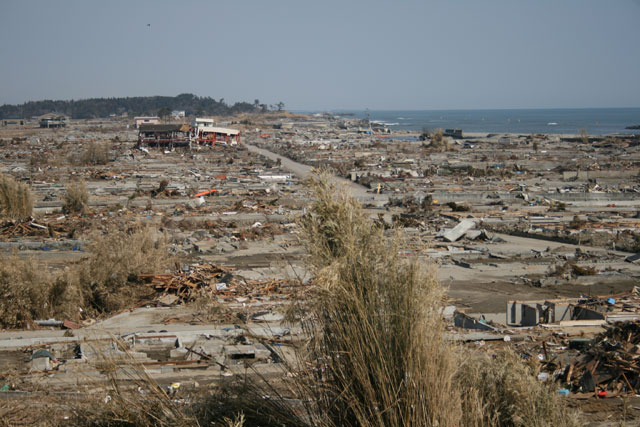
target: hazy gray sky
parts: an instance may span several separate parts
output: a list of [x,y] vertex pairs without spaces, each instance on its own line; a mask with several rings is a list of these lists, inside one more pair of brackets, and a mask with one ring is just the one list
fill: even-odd
[[440,1],[288,0],[169,1],[157,0],[62,0],[58,1],[0,0],[0,103],[21,103],[28,100],[151,95],[175,95],[186,92],[233,101],[258,99],[269,104],[284,101],[288,109],[434,109],[640,106],[640,0],[444,0]]

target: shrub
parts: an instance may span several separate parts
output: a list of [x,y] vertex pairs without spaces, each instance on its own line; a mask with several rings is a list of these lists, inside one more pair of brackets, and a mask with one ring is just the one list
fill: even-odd
[[442,129],[437,129],[431,133],[430,136],[431,142],[434,147],[434,148],[438,148],[442,146],[444,139]]
[[61,316],[67,319],[75,319],[78,314],[78,309],[82,304],[82,297],[76,282],[69,279],[65,273],[53,275],[30,259],[22,259],[15,256],[8,258],[0,258],[0,326],[4,328],[15,328],[27,326],[35,320]]
[[301,224],[310,257],[309,262],[319,288],[317,296],[307,309],[311,315],[303,325],[311,337],[310,356],[318,372],[323,372],[327,379],[323,386],[309,389],[318,407],[316,422],[327,425],[457,425],[460,418],[460,399],[453,387],[456,361],[450,344],[444,340],[443,323],[438,310],[443,296],[443,290],[436,281],[434,271],[414,261],[407,261],[399,256],[400,242],[398,235],[387,239],[382,228],[373,227],[357,201],[329,184],[326,176],[314,182],[317,198],[311,212],[301,219]]
[[103,165],[107,164],[110,160],[110,143],[105,141],[101,143],[93,142],[90,143],[85,151],[80,155],[78,163],[85,165]]
[[85,285],[89,304],[99,312],[111,312],[127,306],[131,302],[131,298],[142,290],[129,284],[136,282],[139,274],[160,272],[165,270],[169,263],[166,236],[162,234],[158,235],[154,229],[147,227],[134,226],[126,230],[109,229],[105,234],[92,236],[92,241],[87,248],[91,255],[82,266],[81,280]]
[[571,413],[556,394],[554,386],[537,381],[538,370],[534,364],[526,364],[514,353],[509,351],[495,358],[482,354],[468,354],[458,372],[456,380],[463,399],[463,425],[512,426],[582,426],[575,413]]
[[88,202],[89,196],[87,184],[83,181],[78,181],[68,185],[64,198],[63,213],[85,213],[88,207]]
[[153,229],[145,227],[134,227],[128,230],[108,230],[107,234],[93,236],[93,240],[87,247],[90,253],[89,257],[58,272],[49,272],[47,268],[37,264],[31,260],[23,260],[17,257],[9,258],[0,258],[0,327],[7,328],[25,327],[37,319],[57,318],[74,320],[78,319],[81,307],[88,315],[109,313],[131,305],[142,293],[149,292],[145,286],[136,286],[138,274],[163,272],[169,264],[165,235],[158,236]]
[[3,217],[15,220],[19,220],[27,218],[32,215],[33,207],[33,199],[32,194],[27,184],[16,181],[10,177],[0,174],[0,212]]

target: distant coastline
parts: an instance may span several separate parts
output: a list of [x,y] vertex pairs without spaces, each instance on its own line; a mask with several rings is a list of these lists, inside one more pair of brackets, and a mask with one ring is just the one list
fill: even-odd
[[619,134],[640,134],[640,108],[590,108],[588,109],[502,109],[480,110],[331,110],[332,114],[352,118],[369,119],[374,123],[396,130],[420,131],[424,128],[461,129],[466,132],[485,133],[514,133],[527,134],[536,133],[559,134],[577,134],[582,130],[594,135]]

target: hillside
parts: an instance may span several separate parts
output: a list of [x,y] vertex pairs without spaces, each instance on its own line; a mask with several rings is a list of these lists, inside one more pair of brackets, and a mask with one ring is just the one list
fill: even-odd
[[[125,113],[131,116],[140,115],[157,114],[161,110],[185,110],[186,114],[209,115],[221,115],[245,112],[258,112],[270,110],[268,105],[262,104],[256,99],[254,103],[238,102],[232,105],[225,103],[223,98],[218,101],[210,97],[201,97],[191,94],[181,94],[175,97],[167,96],[160,96],[113,98],[93,98],[74,101],[54,100],[31,101],[18,105],[0,105],[0,118],[29,118],[52,112],[61,113],[76,119],[107,117],[113,114],[121,114]],[[272,109],[282,109],[284,104],[280,103],[275,106],[271,106]]]

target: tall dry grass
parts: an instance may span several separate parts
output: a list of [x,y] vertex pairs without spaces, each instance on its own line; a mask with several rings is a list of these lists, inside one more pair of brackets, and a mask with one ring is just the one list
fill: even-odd
[[15,181],[13,178],[4,175],[0,173],[0,216],[15,220],[19,220],[27,218],[32,215],[33,207],[33,197],[29,187],[27,184]]
[[301,224],[310,257],[310,262],[319,293],[308,309],[311,315],[305,323],[306,330],[312,336],[308,355],[326,380],[314,395],[322,418],[315,421],[328,425],[459,425],[461,401],[453,385],[456,362],[451,346],[444,339],[442,319],[438,312],[444,294],[432,270],[414,261],[406,260],[399,255],[401,244],[399,236],[386,237],[382,228],[374,227],[356,200],[331,185],[326,177],[312,182],[317,198],[310,213],[301,219]]
[[85,181],[76,181],[67,185],[66,192],[64,196],[63,213],[84,213],[87,211],[88,207],[89,194],[87,185]]
[[106,165],[111,159],[111,145],[109,141],[98,142],[92,141],[82,153],[71,158],[72,163],[80,165]]
[[434,270],[399,256],[402,240],[396,235],[386,236],[382,229],[374,226],[355,200],[331,184],[325,175],[312,182],[317,197],[313,209],[300,221],[310,258],[310,265],[319,289],[315,299],[307,308],[307,320],[302,323],[311,337],[305,362],[315,363],[316,381],[300,387],[315,405],[310,412],[313,425],[388,426],[509,426],[580,425],[577,417],[569,411],[551,387],[536,380],[536,368],[510,353],[498,358],[491,358],[468,352],[445,340],[443,322],[440,311],[444,291],[437,281]]
[[90,255],[79,270],[80,279],[86,290],[89,304],[99,312],[112,312],[128,306],[138,293],[147,290],[131,285],[136,283],[139,274],[164,272],[170,264],[166,235],[159,233],[154,229],[146,226],[133,226],[127,229],[118,229],[112,228],[101,234],[94,234],[87,248]]
[[457,374],[456,382],[463,399],[463,425],[474,426],[531,426],[535,427],[552,426],[582,426],[577,413],[569,410],[564,402],[555,394],[556,388],[553,384],[542,383],[536,379],[539,369],[536,360],[526,364],[515,352],[508,351],[494,358],[486,354],[465,354]]
[[9,257],[0,257],[0,328],[15,328],[24,327],[39,319],[47,319],[53,317],[61,317],[74,320],[82,303],[82,298],[76,282],[67,279],[63,274],[57,275],[51,273],[31,259],[22,259],[14,255]]
[[164,272],[170,264],[165,236],[148,227],[135,226],[128,230],[109,230],[106,234],[93,236],[87,248],[89,253],[88,257],[59,271],[49,271],[46,266],[40,265],[31,259],[22,259],[16,256],[0,256],[0,328],[17,328],[29,326],[34,320],[53,318],[73,320],[80,320],[81,314],[95,316],[116,311],[129,306],[149,290],[144,286],[138,286],[137,275],[144,273]]

